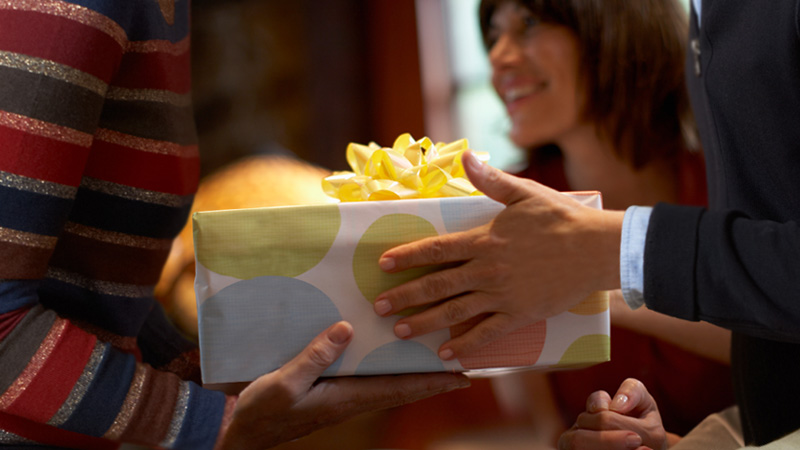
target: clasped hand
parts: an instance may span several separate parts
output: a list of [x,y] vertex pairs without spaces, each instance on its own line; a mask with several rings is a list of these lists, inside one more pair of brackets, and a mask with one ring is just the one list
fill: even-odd
[[678,436],[665,432],[655,401],[641,382],[635,379],[629,378],[623,382],[613,398],[605,391],[594,392],[588,397],[585,412],[580,414],[572,428],[564,433],[559,440],[559,450],[646,450],[666,450],[672,442],[678,441]]

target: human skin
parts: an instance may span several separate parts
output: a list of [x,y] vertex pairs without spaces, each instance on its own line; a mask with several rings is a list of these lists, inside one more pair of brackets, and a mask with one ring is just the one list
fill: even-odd
[[523,148],[564,139],[586,123],[580,118],[584,103],[579,74],[579,44],[573,32],[564,26],[539,22],[528,10],[514,3],[506,3],[499,8],[492,17],[492,26],[487,37],[489,41],[489,58],[492,70],[491,82],[498,96],[504,104],[510,123],[509,138],[518,146]]
[[619,450],[638,449],[665,450],[678,441],[679,437],[664,430],[656,403],[643,384],[638,380],[629,378],[622,383],[613,398],[605,391],[596,391],[587,398],[586,411],[579,415],[574,426],[560,437],[558,446],[559,450]]

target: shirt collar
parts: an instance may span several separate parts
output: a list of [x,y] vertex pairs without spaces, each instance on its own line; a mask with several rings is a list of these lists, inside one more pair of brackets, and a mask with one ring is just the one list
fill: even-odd
[[698,24],[699,27],[701,23],[701,18],[702,2],[701,0],[692,0],[696,15]]

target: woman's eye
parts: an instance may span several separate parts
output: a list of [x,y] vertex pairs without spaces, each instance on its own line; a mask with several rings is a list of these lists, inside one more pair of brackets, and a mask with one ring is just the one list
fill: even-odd
[[532,16],[526,16],[522,18],[522,23],[524,27],[526,30],[534,27],[540,23],[538,19]]
[[499,34],[497,31],[493,30],[488,33],[487,34],[485,38],[484,44],[487,50],[491,50],[497,42],[499,39]]

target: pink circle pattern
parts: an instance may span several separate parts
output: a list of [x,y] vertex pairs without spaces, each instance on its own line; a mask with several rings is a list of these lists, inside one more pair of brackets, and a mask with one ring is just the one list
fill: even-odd
[[[516,330],[468,355],[458,359],[462,366],[468,370],[489,368],[531,366],[537,362],[544,346],[546,335],[546,321],[541,321]],[[450,328],[451,339],[466,333],[484,317],[480,316]]]

